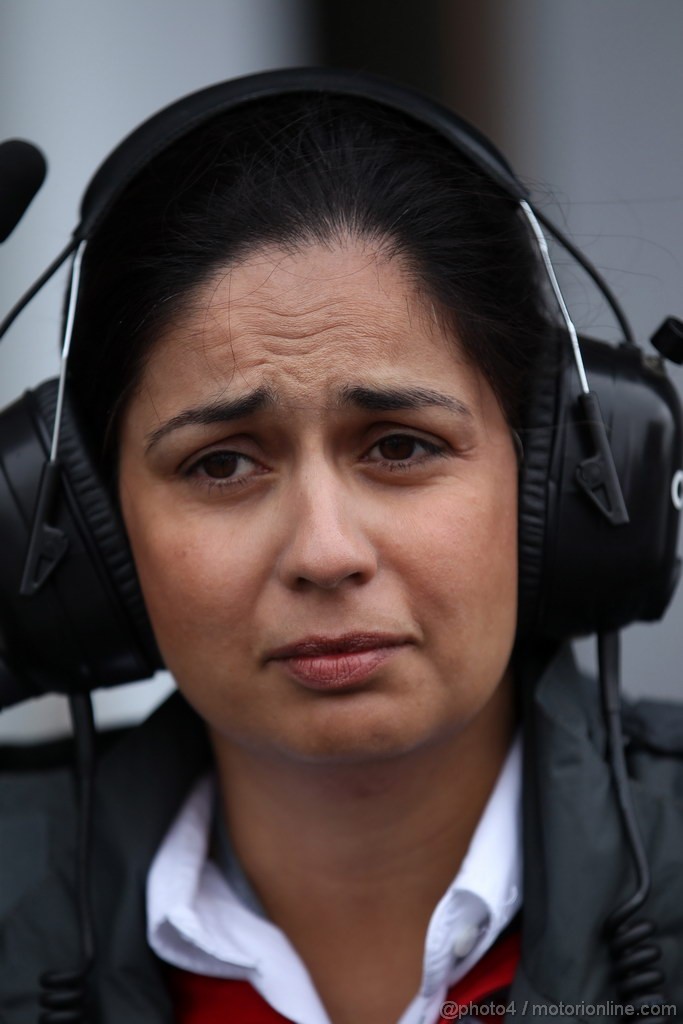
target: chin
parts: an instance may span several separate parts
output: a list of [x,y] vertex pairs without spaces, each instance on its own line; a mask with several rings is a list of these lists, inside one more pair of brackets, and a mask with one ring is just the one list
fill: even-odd
[[458,731],[457,725],[447,730],[439,720],[425,721],[412,709],[399,709],[389,706],[387,697],[366,693],[357,693],[334,699],[320,709],[321,713],[310,717],[305,725],[300,719],[291,731],[284,728],[284,723],[273,745],[284,758],[304,764],[335,765],[358,765],[391,761],[414,753],[443,741],[450,735]]

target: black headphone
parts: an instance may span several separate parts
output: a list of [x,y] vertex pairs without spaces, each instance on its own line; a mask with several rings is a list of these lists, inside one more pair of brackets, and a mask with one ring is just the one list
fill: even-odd
[[[634,343],[621,309],[598,274],[530,202],[527,192],[498,151],[475,129],[429,98],[370,75],[314,69],[293,69],[255,75],[219,84],[185,97],[143,123],[114,150],[93,177],[81,204],[81,219],[69,244],[0,326],[0,336],[55,270],[73,256],[70,313],[76,309],[78,264],[83,250],[128,184],[147,163],[170,144],[214,116],[254,100],[294,92],[321,92],[366,97],[432,127],[518,203],[535,236],[568,331],[549,330],[547,349],[528,402],[520,485],[520,634],[558,637],[617,629],[633,621],[659,619],[673,594],[679,570],[676,549],[679,517],[683,501],[683,421],[680,402],[658,354],[647,355]],[[163,666],[147,617],[126,535],[108,490],[99,479],[70,404],[65,373],[26,393],[0,414],[0,708],[46,692],[77,693],[147,677]],[[616,346],[577,338],[555,280],[540,224],[554,234],[597,282],[623,328],[625,341]],[[683,340],[678,322],[670,320],[652,340],[663,354],[682,362]]]

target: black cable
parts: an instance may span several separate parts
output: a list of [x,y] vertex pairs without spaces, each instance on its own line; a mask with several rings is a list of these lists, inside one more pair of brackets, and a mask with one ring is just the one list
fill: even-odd
[[611,309],[621,328],[625,342],[629,345],[636,346],[635,336],[623,308],[610,287],[597,269],[559,228],[534,206],[534,213],[541,224],[579,264],[594,282]]
[[636,871],[637,887],[633,895],[611,913],[605,924],[614,962],[619,997],[626,1004],[633,1006],[634,1012],[628,1019],[653,1015],[647,1011],[665,1004],[661,988],[665,981],[663,973],[656,965],[661,956],[660,948],[650,940],[656,931],[654,923],[646,918],[633,919],[647,898],[650,888],[650,872],[633,804],[624,750],[624,740],[621,721],[620,686],[620,652],[618,631],[598,635],[599,675],[607,735],[609,763],[620,815]]
[[95,728],[91,698],[87,692],[69,696],[69,704],[74,733],[78,795],[77,858],[76,888],[79,926],[83,959],[80,967],[70,971],[45,971],[40,978],[41,995],[40,1003],[44,1010],[39,1019],[39,1024],[85,1024],[84,1005],[86,979],[95,957],[94,933],[89,894],[93,796],[95,765]]

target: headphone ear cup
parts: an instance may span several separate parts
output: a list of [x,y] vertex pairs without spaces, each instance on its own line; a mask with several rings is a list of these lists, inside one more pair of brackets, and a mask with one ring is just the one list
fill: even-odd
[[57,402],[58,381],[51,379],[25,395],[0,415],[0,515],[9,550],[0,558],[0,617],[4,647],[12,663],[25,668],[28,677],[39,692],[76,692],[146,678],[163,666],[147,616],[130,549],[118,511],[97,472],[82,439],[66,393],[62,412],[59,452],[60,484],[50,522],[66,551],[34,595],[27,597],[18,594],[41,474],[48,455]]
[[680,511],[673,488],[683,462],[683,421],[680,401],[660,359],[647,359],[639,348],[631,345],[614,346],[582,338],[581,347],[591,389],[599,400],[613,458],[629,518],[616,526],[589,494],[582,469],[597,462],[589,427],[582,419],[577,372],[570,359],[567,343],[555,340],[544,353],[528,408],[519,496],[519,634],[564,637],[616,630],[633,622],[657,620],[664,614],[678,581],[679,563],[676,553]]

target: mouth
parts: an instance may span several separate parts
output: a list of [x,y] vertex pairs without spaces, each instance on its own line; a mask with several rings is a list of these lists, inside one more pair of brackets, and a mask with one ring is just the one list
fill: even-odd
[[356,686],[366,680],[374,671],[393,657],[411,642],[407,637],[397,634],[358,632],[344,634],[336,637],[322,636],[310,636],[271,651],[266,660],[281,664],[288,674],[308,689],[337,691]]

